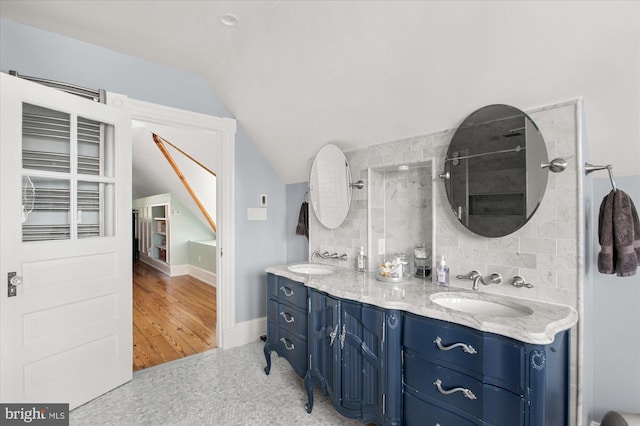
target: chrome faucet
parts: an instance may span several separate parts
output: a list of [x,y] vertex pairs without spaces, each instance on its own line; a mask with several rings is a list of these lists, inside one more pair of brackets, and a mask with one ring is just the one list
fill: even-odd
[[466,275],[457,275],[457,279],[465,279],[473,281],[472,286],[473,291],[479,291],[479,283],[482,283],[483,285],[496,284],[500,284],[502,281],[502,276],[498,273],[494,273],[490,274],[487,281],[485,281],[481,274],[477,271],[475,270]]
[[337,252],[331,253],[327,251],[321,253],[318,251],[314,251],[311,256],[311,261],[315,260],[315,256],[319,256],[324,259],[338,259],[344,261],[348,260],[348,258],[347,254],[340,255],[339,256]]

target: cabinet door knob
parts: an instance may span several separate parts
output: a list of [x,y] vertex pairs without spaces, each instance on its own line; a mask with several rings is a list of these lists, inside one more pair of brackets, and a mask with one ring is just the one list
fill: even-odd
[[457,347],[461,347],[465,353],[471,354],[475,354],[478,352],[471,345],[462,343],[456,343],[452,345],[448,346],[443,346],[441,342],[443,341],[441,339],[438,335],[433,341],[433,343],[435,343],[439,350],[446,351],[452,350],[453,349]]
[[342,349],[344,349],[344,345],[346,334],[346,325],[343,324],[342,331],[339,337],[341,348]]
[[335,338],[336,337],[338,333],[338,329],[339,325],[336,324],[336,325],[333,331],[329,334],[330,340],[330,346],[332,346],[334,342]]
[[446,395],[452,394],[458,392],[462,392],[465,397],[472,400],[476,400],[477,398],[474,393],[470,390],[465,388],[458,387],[448,390],[442,389],[442,383],[440,379],[435,379],[437,380],[433,383],[441,394]]

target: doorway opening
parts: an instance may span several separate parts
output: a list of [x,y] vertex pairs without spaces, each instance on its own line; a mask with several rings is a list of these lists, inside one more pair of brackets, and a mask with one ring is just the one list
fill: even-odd
[[[134,245],[133,268],[133,371],[220,347],[219,297],[218,278],[222,269],[218,244],[221,229],[212,226],[221,208],[217,200],[219,184],[217,177],[210,170],[221,170],[221,154],[224,131],[207,129],[156,117],[139,120],[135,112],[132,123],[132,192],[134,215]],[[170,142],[161,151],[155,142],[157,135]],[[180,155],[181,150],[188,152],[188,156]],[[153,106],[163,110],[167,107]],[[188,179],[190,185],[183,184]]]

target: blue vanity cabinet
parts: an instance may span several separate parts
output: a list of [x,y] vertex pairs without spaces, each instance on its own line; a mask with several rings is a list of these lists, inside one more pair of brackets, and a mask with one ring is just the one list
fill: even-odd
[[269,374],[271,366],[270,354],[274,351],[288,360],[297,374],[303,378],[308,397],[307,412],[311,413],[313,406],[313,387],[318,386],[341,415],[379,425],[530,426],[560,426],[569,425],[569,330],[558,333],[550,345],[536,345],[452,323],[336,297],[283,277],[268,273],[267,278],[267,337],[264,348],[267,365],[264,371]]
[[309,399],[306,411],[311,412],[313,404],[313,386],[318,385],[329,398],[336,409],[346,417],[361,419],[365,422],[381,425],[399,425],[401,421],[401,315],[398,311],[391,311],[353,301],[339,299],[315,290],[310,290],[309,355],[309,370],[304,380]]
[[405,313],[404,318],[403,340],[404,362],[403,369],[404,405],[404,425],[442,424],[518,426],[516,425],[551,426],[568,424],[568,332],[559,333],[551,345],[532,345],[490,333],[486,333],[455,324]]
[[280,356],[286,358],[299,376],[304,377],[308,368],[307,359],[307,326],[308,314],[307,309],[308,303],[307,288],[303,284],[272,274],[267,274],[267,337],[264,348],[264,352],[267,364],[264,373],[269,374],[271,367],[270,353],[274,351]]

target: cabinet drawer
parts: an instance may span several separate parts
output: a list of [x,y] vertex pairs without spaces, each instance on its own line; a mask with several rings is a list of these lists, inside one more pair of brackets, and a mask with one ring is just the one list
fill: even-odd
[[307,344],[306,340],[303,340],[282,328],[278,327],[278,332],[277,340],[272,342],[275,344],[277,353],[287,359],[299,376],[304,377],[307,370]]
[[506,388],[521,395],[524,391],[525,375],[525,354],[524,345],[510,339],[489,333],[484,333],[459,325],[409,314],[405,314],[403,334],[403,346],[409,351],[438,364],[483,378],[485,382]]
[[304,284],[293,281],[283,277],[280,277],[269,274],[268,277],[268,297],[276,298],[281,302],[286,303],[299,308],[306,312],[307,309],[307,289]]
[[[525,417],[525,407],[524,398],[506,390],[483,382],[460,372],[405,354],[404,381],[406,385],[424,395],[426,400],[436,400],[461,409],[490,424],[510,426],[522,424]],[[462,389],[468,390],[469,393],[465,394]]]
[[475,426],[476,424],[464,418],[450,412],[442,408],[424,401],[416,397],[409,389],[404,392],[404,418],[403,425],[408,426]]
[[267,314],[268,319],[278,324],[278,326],[288,331],[297,335],[301,338],[306,338],[307,332],[307,315],[306,311],[302,311],[284,303],[278,303],[278,301],[273,299],[268,299]]

